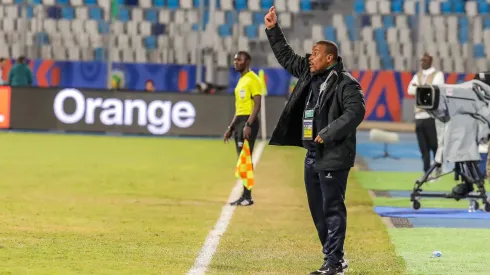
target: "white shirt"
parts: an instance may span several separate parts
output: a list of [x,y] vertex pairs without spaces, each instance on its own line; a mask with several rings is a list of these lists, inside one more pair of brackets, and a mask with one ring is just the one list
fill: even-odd
[[[429,75],[436,71],[437,70],[433,67],[430,68],[425,70],[422,70],[422,83],[418,83],[418,79],[417,74],[414,75],[408,86],[408,91],[407,91],[409,95],[415,95],[416,93],[416,86],[412,86],[415,84],[416,85],[422,85],[426,84],[427,79]],[[434,85],[445,84],[444,76],[443,72],[439,71],[433,78],[432,83],[430,84]],[[422,112],[417,112],[415,115],[415,119],[423,119],[430,118],[430,115],[425,111],[420,111]]]

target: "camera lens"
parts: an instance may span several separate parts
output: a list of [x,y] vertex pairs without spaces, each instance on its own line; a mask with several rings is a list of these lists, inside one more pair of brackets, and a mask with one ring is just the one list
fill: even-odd
[[417,89],[416,100],[416,104],[421,107],[432,107],[433,103],[433,98],[432,93],[433,95],[433,89],[432,91],[431,87],[418,87]]

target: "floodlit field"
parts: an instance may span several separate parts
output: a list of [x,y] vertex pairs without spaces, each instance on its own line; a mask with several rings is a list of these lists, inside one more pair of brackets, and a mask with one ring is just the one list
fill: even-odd
[[[233,172],[236,156],[233,144],[224,145],[220,140],[115,137],[1,133],[0,182],[0,274],[185,274],[192,266],[209,232],[213,227],[235,183]],[[226,232],[223,236],[209,268],[208,274],[307,274],[321,264],[322,256],[315,230],[308,211],[304,189],[302,169],[304,154],[302,149],[271,147],[267,146],[257,167],[257,184],[254,191],[256,203],[253,207],[237,209]],[[373,212],[371,199],[355,178],[351,177],[348,188],[348,237],[346,243],[347,258],[351,262],[348,274],[404,274],[405,265],[401,257],[397,256],[388,231],[378,216]]]

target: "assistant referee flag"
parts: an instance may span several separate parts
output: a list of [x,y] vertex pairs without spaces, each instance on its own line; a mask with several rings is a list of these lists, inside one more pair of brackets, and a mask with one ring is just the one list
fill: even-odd
[[245,138],[244,143],[237,162],[235,174],[236,177],[241,180],[243,185],[250,191],[254,184],[254,173],[253,166],[250,149],[248,140]]

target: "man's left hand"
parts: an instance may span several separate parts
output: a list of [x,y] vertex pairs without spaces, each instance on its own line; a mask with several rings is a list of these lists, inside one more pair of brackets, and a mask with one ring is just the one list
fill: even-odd
[[245,126],[243,129],[243,133],[244,139],[249,139],[251,135],[251,127],[249,126]]
[[317,136],[314,141],[315,142],[323,144],[321,143],[323,143],[323,139],[319,136]]

